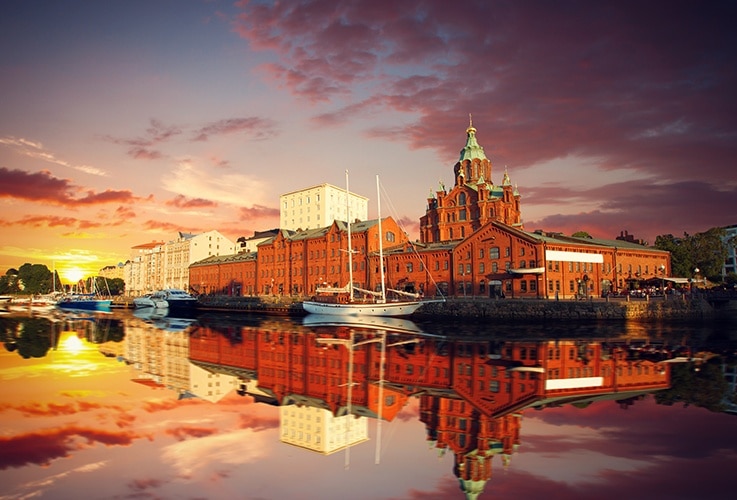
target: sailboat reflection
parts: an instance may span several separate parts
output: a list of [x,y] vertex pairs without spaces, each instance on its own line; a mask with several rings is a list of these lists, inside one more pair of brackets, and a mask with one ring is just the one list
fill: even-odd
[[[233,389],[243,396],[280,407],[280,439],[287,444],[325,455],[353,447],[369,440],[369,419],[377,419],[377,446],[380,439],[380,421],[391,422],[412,399],[419,399],[420,419],[425,424],[427,440],[437,452],[454,454],[454,473],[467,497],[477,496],[492,475],[492,459],[498,455],[506,466],[520,445],[521,415],[528,410],[571,404],[583,407],[594,400],[610,399],[628,405],[650,393],[669,388],[671,362],[679,353],[666,349],[644,355],[628,343],[594,339],[455,339],[410,335],[387,327],[311,322],[285,328],[283,323],[267,320],[257,325],[221,328],[196,323],[191,330],[153,337],[144,333],[127,335],[127,360],[140,371],[139,376],[152,378],[184,395],[193,395],[215,402]],[[154,339],[159,339],[162,356],[151,356]],[[176,355],[184,357],[179,365],[173,361]]]

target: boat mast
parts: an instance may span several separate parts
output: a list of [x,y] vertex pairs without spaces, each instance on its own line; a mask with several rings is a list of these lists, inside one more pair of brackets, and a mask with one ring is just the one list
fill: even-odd
[[381,209],[379,185],[379,177],[377,173],[376,177],[377,197],[378,230],[379,234],[379,266],[380,270],[381,292],[381,296],[379,300],[380,303],[386,303],[386,294],[385,279],[383,261],[383,235],[381,219]]
[[350,203],[349,195],[350,196],[348,176],[348,172],[347,168],[345,172],[346,180],[346,210],[348,243],[348,247],[347,251],[348,253],[349,281],[348,285],[349,301],[353,303],[353,284],[352,257],[353,253],[352,242],[351,224]]

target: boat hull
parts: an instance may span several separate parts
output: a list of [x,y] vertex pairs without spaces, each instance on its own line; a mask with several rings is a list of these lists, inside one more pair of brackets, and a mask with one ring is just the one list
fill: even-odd
[[57,307],[64,309],[84,310],[103,311],[110,311],[112,300],[72,300],[66,301],[62,300],[61,302],[57,303]]
[[304,301],[302,305],[304,310],[311,314],[315,314],[350,317],[355,316],[388,316],[393,317],[408,316],[412,314],[424,304],[420,301],[373,303],[366,304],[358,303],[333,303],[310,301]]

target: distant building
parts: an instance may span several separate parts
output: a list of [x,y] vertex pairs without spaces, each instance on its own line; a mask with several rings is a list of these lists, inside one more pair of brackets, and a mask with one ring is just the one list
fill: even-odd
[[129,295],[138,296],[160,289],[166,288],[189,289],[189,266],[194,262],[213,256],[234,254],[237,248],[235,244],[216,230],[206,232],[198,234],[179,232],[176,239],[168,242],[154,242],[133,246],[131,258],[125,265],[124,276],[126,283],[126,290]]
[[119,263],[118,265],[112,266],[106,266],[99,270],[98,275],[107,279],[119,279],[124,280],[124,267],[125,267],[123,263]]
[[305,230],[329,226],[335,220],[348,221],[349,215],[351,221],[368,219],[368,198],[352,193],[347,197],[346,190],[327,183],[280,195],[280,229],[296,230],[301,229]]
[[616,237],[616,240],[620,241],[624,241],[641,245],[646,245],[645,241],[640,239],[636,239],[633,234],[629,234],[627,230],[625,230],[620,232],[620,236]]
[[727,245],[727,250],[728,254],[722,271],[722,276],[723,280],[728,274],[737,274],[737,258],[736,247],[734,243],[729,243],[737,239],[737,225],[731,225],[723,228],[726,232],[725,240],[724,240]]
[[238,238],[237,243],[237,252],[256,252],[259,244],[266,240],[275,236],[279,232],[278,228],[265,231],[255,231],[253,236],[249,237],[250,238],[242,237]]

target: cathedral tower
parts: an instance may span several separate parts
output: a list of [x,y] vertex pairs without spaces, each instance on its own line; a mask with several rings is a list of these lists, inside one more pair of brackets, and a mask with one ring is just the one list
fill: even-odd
[[420,220],[420,240],[424,243],[458,240],[463,239],[490,221],[498,221],[522,230],[519,192],[512,185],[505,169],[501,185],[494,185],[492,178],[492,164],[477,141],[475,128],[469,119],[466,145],[460,152],[460,158],[453,168],[454,184],[449,192],[441,181],[437,191],[428,197],[426,213]]

